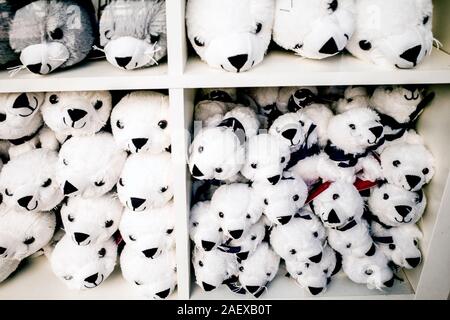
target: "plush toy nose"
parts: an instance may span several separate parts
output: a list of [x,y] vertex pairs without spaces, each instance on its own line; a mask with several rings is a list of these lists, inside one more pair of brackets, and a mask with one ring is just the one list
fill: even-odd
[[138,208],[146,201],[145,199],[137,198],[130,198],[130,199],[133,209],[137,209]]
[[192,173],[193,177],[198,178],[204,176],[204,175],[196,165],[194,165],[193,168]]
[[23,197],[19,199],[18,198],[18,203],[21,207],[26,208],[28,207],[28,205],[33,198],[32,196],[25,196],[27,197]]
[[202,282],[202,283],[204,290],[208,292],[214,290],[216,287],[204,282]]
[[385,282],[384,283],[385,286],[390,288],[391,287],[393,286],[394,282],[394,277],[391,278],[391,279]]
[[167,298],[170,292],[170,287],[169,289],[156,293],[156,297],[157,296],[162,299],[163,299]]
[[383,132],[383,126],[376,126],[378,127],[374,127],[369,129],[375,136],[377,138],[381,137],[381,136]]
[[211,251],[215,245],[215,243],[214,242],[206,241],[203,240],[202,242],[202,246],[205,251]]
[[5,251],[6,253],[6,248],[2,247],[0,247],[0,255],[2,255]]
[[115,58],[118,65],[119,66],[123,68],[127,68],[125,67],[131,62],[132,58],[133,57],[117,57]]
[[132,139],[132,142],[133,144],[136,148],[138,150],[142,149],[142,147],[144,147],[148,141],[148,139],[144,138],[135,138],[137,139]]
[[270,178],[268,178],[268,180],[272,185],[276,185],[279,181],[281,177],[280,175],[276,175],[278,176],[274,176]]
[[259,291],[261,287],[257,286],[246,286],[247,291],[251,293],[252,294],[254,294]]
[[98,273],[96,273],[84,279],[84,281],[92,284],[96,284],[96,282],[98,278]]
[[87,115],[87,112],[83,110],[79,109],[70,109],[67,111],[69,116],[73,122],[77,122],[79,120],[83,118]]
[[281,225],[285,225],[285,224],[289,223],[290,219],[291,221],[291,216],[282,216],[284,217],[279,217],[278,220],[281,224]]
[[420,256],[415,258],[406,258],[406,262],[413,268],[417,267],[419,264],[421,260]]
[[77,243],[79,244],[86,240],[86,239],[90,236],[84,233],[80,233],[76,232],[74,233],[74,237]]
[[238,239],[242,236],[243,232],[243,230],[233,230],[235,231],[230,231],[230,236],[231,234],[232,238],[237,240]]
[[69,195],[73,193],[78,191],[78,189],[69,182],[67,180],[64,185],[63,190],[64,195]]
[[408,183],[411,188],[412,189],[413,189],[420,183],[421,179],[420,177],[413,175],[406,175],[406,179]]
[[26,66],[28,70],[29,69],[32,73],[38,74],[41,74],[41,71],[42,63],[39,63],[35,64],[31,64]]
[[30,104],[26,93],[23,93],[19,95],[13,104],[12,108],[14,109],[25,108],[30,108]]
[[408,214],[412,211],[412,207],[408,206],[400,205],[402,206],[395,206],[396,211],[397,211],[400,216],[404,217],[408,216]]
[[416,66],[418,57],[421,51],[422,47],[421,45],[417,45],[417,46],[411,48],[402,53],[400,56],[403,59],[414,64],[414,66]]
[[248,55],[246,54],[242,54],[234,56],[228,58],[229,62],[237,69],[237,72],[239,72],[243,66],[244,66],[248,59]]
[[319,263],[321,261],[322,257],[322,252],[317,255],[309,258],[310,261],[314,263]]
[[246,260],[248,257],[249,256],[249,252],[248,251],[246,252],[241,252],[236,254],[237,258],[241,260]]
[[333,209],[332,209],[329,214],[327,220],[328,223],[333,224],[337,224],[341,222],[335,210]]
[[309,290],[312,295],[316,295],[320,294],[323,290],[323,288],[315,287],[308,287]]
[[319,51],[320,53],[324,54],[328,54],[330,55],[335,54],[339,52],[336,42],[334,38],[330,38]]
[[289,129],[282,132],[282,136],[287,139],[290,140],[292,140],[295,136],[297,132],[297,130],[295,129]]
[[144,255],[148,258],[151,258],[151,260],[156,253],[158,249],[159,248],[151,248],[153,249],[149,249],[142,251]]

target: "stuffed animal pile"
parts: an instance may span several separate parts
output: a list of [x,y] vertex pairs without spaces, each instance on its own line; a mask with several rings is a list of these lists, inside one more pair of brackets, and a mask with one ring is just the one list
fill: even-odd
[[328,0],[324,1],[304,0],[232,0],[228,1],[214,0],[188,0],[186,18],[188,36],[192,46],[202,60],[206,61],[210,66],[232,72],[246,71],[262,62],[272,38],[277,45],[302,57],[312,59],[322,59],[337,55],[346,49],[357,58],[379,65],[402,69],[415,67],[431,52],[433,44],[432,21],[432,12],[433,6],[431,0],[401,0],[397,1],[383,0]]
[[169,121],[169,100],[167,95],[155,92],[133,92],[123,95],[113,109],[113,96],[120,94],[103,91],[86,92],[61,92],[0,94],[0,130],[2,162],[0,177],[0,281],[6,280],[23,259],[42,252],[49,257],[53,272],[69,288],[78,290],[95,288],[103,283],[113,271],[120,251],[120,264],[123,276],[142,296],[152,299],[164,299],[172,294],[176,286],[175,235],[175,214],[173,209],[172,172],[170,149],[171,141],[171,127]]
[[422,189],[434,176],[434,159],[415,130],[416,121],[435,95],[424,88],[408,86],[382,86],[378,87],[317,88],[311,87],[231,89],[213,89],[200,91],[194,113],[194,136],[189,149],[189,168],[193,178],[193,204],[190,217],[190,236],[194,247],[192,259],[197,284],[206,292],[226,284],[234,293],[261,296],[276,276],[283,260],[288,274],[300,286],[313,295],[324,293],[332,278],[341,270],[351,281],[381,290],[392,287],[400,269],[417,267],[421,260],[419,241],[421,234],[417,224],[426,209],[426,197]]

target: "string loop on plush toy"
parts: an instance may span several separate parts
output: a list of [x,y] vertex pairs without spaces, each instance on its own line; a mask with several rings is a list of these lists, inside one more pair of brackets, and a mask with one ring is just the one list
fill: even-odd
[[7,68],[9,75],[9,77],[13,77],[15,76],[23,70],[27,69],[26,68],[26,66],[22,65],[17,66],[8,68]]

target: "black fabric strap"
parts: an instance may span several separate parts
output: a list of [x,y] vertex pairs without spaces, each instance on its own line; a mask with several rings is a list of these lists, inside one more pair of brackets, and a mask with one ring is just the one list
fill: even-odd
[[43,127],[45,125],[41,125],[35,132],[30,135],[17,139],[8,140],[10,143],[16,146],[21,145],[32,140],[39,132]]

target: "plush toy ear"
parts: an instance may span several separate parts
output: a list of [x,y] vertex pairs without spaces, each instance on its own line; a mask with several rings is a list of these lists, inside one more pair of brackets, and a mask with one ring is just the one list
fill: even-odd
[[366,253],[365,255],[369,257],[373,256],[376,252],[376,247],[374,243],[373,243],[371,247]]

